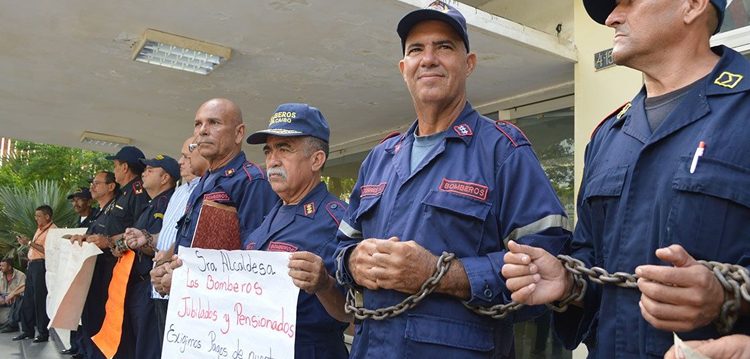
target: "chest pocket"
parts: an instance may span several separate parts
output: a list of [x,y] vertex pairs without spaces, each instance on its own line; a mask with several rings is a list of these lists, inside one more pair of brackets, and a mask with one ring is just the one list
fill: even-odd
[[[587,180],[582,205],[588,207],[588,213],[590,213],[590,225],[593,238],[600,238],[605,239],[604,232],[605,229],[613,230],[614,226],[618,221],[617,210],[625,181],[627,176],[628,168],[627,164],[619,167],[607,168],[598,171]],[[595,264],[599,266],[603,265],[608,256],[603,247],[605,247],[604,240],[598,240],[593,242],[595,243]]]
[[459,257],[468,255],[475,256],[479,251],[482,241],[484,225],[491,208],[491,204],[451,193],[433,190],[428,193],[422,201],[422,215],[419,219],[419,231],[421,238],[425,238],[425,243],[420,243],[434,253],[439,253],[444,250],[449,249],[455,252]]
[[369,235],[375,235],[377,229],[375,221],[372,220],[376,212],[381,199],[380,195],[376,196],[369,196],[361,198],[359,206],[356,211],[354,219],[362,228],[362,233],[365,233]]
[[749,240],[750,234],[750,199],[750,170],[718,159],[706,156],[701,157],[694,173],[688,172],[693,158],[686,156],[681,158],[679,166],[672,183],[673,197],[667,221],[667,237],[668,242],[661,245],[676,243],[680,244],[696,258],[735,263],[750,250]]

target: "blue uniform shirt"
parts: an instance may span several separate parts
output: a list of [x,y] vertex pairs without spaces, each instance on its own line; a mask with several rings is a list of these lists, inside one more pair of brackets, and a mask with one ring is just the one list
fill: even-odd
[[[345,212],[347,206],[327,191],[325,184],[321,182],[297,205],[284,206],[280,200],[268,214],[262,224],[243,241],[243,248],[273,251],[306,251],[316,254],[322,258],[329,273],[334,273],[334,252],[336,248],[336,233],[339,223]],[[343,340],[343,332],[347,325],[332,318],[326,311],[315,295],[300,291],[297,307],[297,328],[295,342],[295,358],[347,358],[348,356]]]
[[[722,56],[712,73],[693,89],[652,134],[644,112],[645,88],[618,113],[607,118],[596,131],[586,150],[584,174],[578,198],[578,221],[572,244],[574,256],[588,264],[602,267],[611,273],[620,271],[632,273],[637,266],[645,264],[670,265],[655,258],[655,249],[679,243],[695,258],[750,266],[750,122],[750,63],[735,51],[722,46],[712,49]],[[583,309],[572,307],[565,313],[555,315],[555,325],[558,333],[570,349],[583,340],[589,345],[590,356],[598,358],[635,357],[660,359],[673,343],[672,333],[655,329],[643,319],[638,304],[640,291],[589,283]],[[713,325],[679,335],[684,339],[705,339],[719,337]],[[699,158],[694,174],[689,172],[693,156],[701,140],[706,144],[704,155]],[[735,326],[736,331],[750,335],[750,321],[741,317]]]
[[179,228],[175,245],[175,251],[181,246],[190,247],[204,198],[210,199],[216,202],[237,208],[240,230],[240,238],[246,238],[262,221],[265,215],[274,205],[278,199],[269,184],[262,169],[256,165],[246,160],[244,153],[242,151],[224,167],[206,173],[192,192],[188,200],[185,216],[178,224]]
[[[436,256],[446,251],[455,253],[467,272],[471,290],[470,304],[484,306],[509,302],[510,295],[500,274],[506,242],[511,239],[547,249],[552,253],[558,253],[570,239],[565,212],[524,135],[510,123],[492,121],[480,115],[467,103],[443,140],[433,147],[414,172],[410,171],[410,150],[416,123],[403,135],[388,139],[373,149],[361,166],[359,177],[351,196],[349,209],[339,228],[337,258],[338,277],[348,284],[352,281],[345,257],[352,247],[363,238],[388,238],[394,235],[404,241],[414,240]],[[510,320],[497,320],[475,314],[464,306],[459,298],[433,293],[414,308],[396,317],[380,321],[366,320],[358,325],[352,350],[352,358],[397,358],[410,356],[423,357],[497,358],[512,355],[513,329]],[[407,295],[396,291],[363,289],[364,305],[371,310],[400,303]]]

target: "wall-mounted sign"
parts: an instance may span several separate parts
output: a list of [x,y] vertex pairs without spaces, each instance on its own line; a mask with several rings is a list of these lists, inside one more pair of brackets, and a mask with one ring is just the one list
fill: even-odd
[[598,71],[615,65],[614,62],[612,53],[613,49],[611,48],[606,50],[598,52],[594,54],[594,62],[595,70]]

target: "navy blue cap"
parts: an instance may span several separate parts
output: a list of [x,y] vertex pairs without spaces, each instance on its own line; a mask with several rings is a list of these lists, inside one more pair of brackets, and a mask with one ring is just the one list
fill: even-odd
[[467,51],[470,49],[466,21],[462,14],[455,8],[441,1],[434,1],[425,8],[412,11],[403,17],[398,24],[397,28],[397,32],[401,39],[402,52],[405,52],[405,42],[408,35],[412,28],[418,23],[427,20],[437,20],[445,22],[453,27],[463,40]]
[[175,181],[179,181],[181,177],[179,165],[177,161],[171,157],[164,155],[159,154],[155,158],[151,159],[141,159],[140,161],[143,165],[152,167],[156,167],[161,168],[172,177]]
[[[606,20],[616,6],[616,0],[583,0],[584,5],[587,12],[592,19],[598,23],[605,24]],[[725,11],[727,4],[726,0],[710,0],[712,4],[716,8],[718,16],[718,23],[714,33],[718,32],[722,25]]]
[[268,129],[255,132],[247,138],[247,144],[260,144],[265,143],[268,135],[285,137],[302,136],[312,136],[320,139],[328,143],[330,134],[328,123],[320,111],[320,110],[307,104],[297,103],[287,103],[279,106],[271,117],[269,123]]
[[74,198],[92,199],[91,194],[89,188],[85,187],[79,187],[75,192],[67,196],[67,199],[70,200]]
[[139,164],[141,159],[145,159],[145,156],[141,150],[136,147],[132,146],[125,146],[117,152],[114,156],[106,156],[105,158],[108,160],[116,160],[132,164]]

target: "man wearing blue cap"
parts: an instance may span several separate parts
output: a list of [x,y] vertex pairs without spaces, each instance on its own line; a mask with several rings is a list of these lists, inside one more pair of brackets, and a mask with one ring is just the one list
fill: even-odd
[[151,287],[149,273],[153,264],[152,259],[155,253],[155,241],[149,241],[139,246],[129,233],[135,231],[143,233],[147,239],[152,239],[151,233],[157,233],[161,230],[164,214],[177,182],[180,178],[180,172],[178,162],[171,157],[160,154],[152,159],[139,161],[146,167],[142,176],[143,187],[148,194],[152,198],[132,227],[127,229],[124,237],[128,248],[136,252],[136,256],[131,268],[126,290],[122,336],[118,352],[118,356],[125,358],[159,358],[161,353],[160,340],[158,336],[158,329],[152,319],[154,310],[150,295]]
[[476,65],[477,57],[470,50],[465,19],[456,9],[438,0],[425,8],[408,13],[399,23],[397,31],[401,39],[403,57],[398,66],[412,98],[417,120],[405,134],[388,138],[373,149],[363,163],[350,200],[350,206],[338,229],[337,280],[362,294],[354,293],[347,305],[361,322],[357,324],[351,356],[355,358],[389,357],[514,358],[512,315],[501,321],[485,314],[501,314],[501,307],[489,308],[508,303],[509,293],[500,274],[505,241],[518,238],[526,243],[543,246],[554,253],[562,249],[569,237],[566,215],[527,140],[520,130],[508,123],[492,121],[476,112],[467,100],[466,81]]
[[306,104],[289,103],[280,105],[270,119],[268,129],[259,131],[249,136],[247,140],[249,144],[265,144],[263,148],[269,182],[280,199],[268,214],[262,224],[245,239],[243,245],[245,249],[292,252],[289,265],[289,274],[297,286],[302,289],[298,298],[295,346],[295,358],[347,358],[348,354],[343,340],[343,332],[350,318],[343,311],[344,295],[331,274],[334,270],[333,254],[336,248],[336,230],[347,206],[330,193],[319,177],[328,156],[329,130],[327,122],[319,110]]
[[516,300],[536,304],[567,298],[579,298],[567,311],[554,316],[556,330],[569,349],[584,341],[592,357],[662,357],[673,343],[672,331],[689,340],[715,338],[728,333],[750,333],[750,319],[746,315],[747,305],[731,287],[723,288],[720,280],[697,259],[747,266],[750,253],[750,197],[747,192],[750,187],[750,125],[750,63],[738,53],[724,46],[710,47],[709,37],[720,29],[726,5],[724,0],[663,0],[641,1],[583,0],[591,19],[614,29],[614,62],[643,72],[644,86],[634,99],[608,116],[596,129],[586,150],[584,175],[578,198],[578,219],[571,255],[587,267],[600,266],[610,273],[621,272],[637,274],[637,289],[600,284],[567,272],[560,263],[543,250],[511,243],[503,272]]
[[144,170],[144,166],[141,160],[145,158],[142,151],[136,147],[132,146],[125,146],[113,156],[107,156],[106,159],[113,161],[115,178],[121,189],[121,193],[114,208],[116,215],[120,215],[124,217],[124,222],[130,225],[138,218],[150,199],[142,187],[141,175]]

